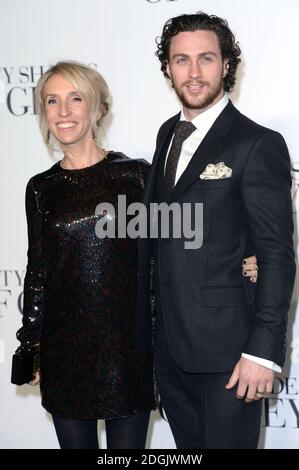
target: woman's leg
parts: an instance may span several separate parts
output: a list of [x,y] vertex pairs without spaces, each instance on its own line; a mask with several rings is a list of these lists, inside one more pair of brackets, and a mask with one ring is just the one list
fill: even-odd
[[149,422],[150,412],[140,412],[125,418],[115,418],[105,421],[106,427],[107,449],[143,449],[145,448],[147,432]]
[[52,416],[57,436],[61,449],[98,449],[97,420],[95,419],[85,420],[61,418],[54,416]]

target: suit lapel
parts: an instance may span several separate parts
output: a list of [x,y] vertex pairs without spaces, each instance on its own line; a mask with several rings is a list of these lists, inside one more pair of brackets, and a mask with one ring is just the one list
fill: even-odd
[[144,193],[143,198],[143,203],[147,205],[154,200],[154,195],[157,179],[159,176],[159,170],[165,161],[167,151],[169,147],[171,139],[173,135],[174,128],[180,116],[180,112],[172,118],[165,124],[165,127],[160,135],[158,135],[157,142],[156,150],[153,159],[149,176]]
[[212,163],[217,160],[219,155],[229,136],[229,131],[234,121],[239,114],[239,112],[230,101],[218,117],[209,131],[195,152],[188,166],[179,179],[173,190],[169,195],[166,201],[170,203],[177,200],[180,195],[193,183],[199,179],[199,175],[205,170],[207,164]]

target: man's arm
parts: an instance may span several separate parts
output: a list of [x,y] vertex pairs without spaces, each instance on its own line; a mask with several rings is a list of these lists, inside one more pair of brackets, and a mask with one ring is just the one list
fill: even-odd
[[[247,214],[249,226],[259,266],[259,279],[256,290],[255,317],[252,328],[247,341],[243,349],[243,353],[266,359],[273,362],[282,367],[284,362],[286,349],[287,319],[291,298],[295,274],[295,260],[293,246],[293,220],[292,215],[290,161],[288,151],[284,141],[280,134],[270,131],[256,141],[248,158],[241,185],[241,190]],[[271,370],[246,358],[242,357],[235,367],[227,388],[231,388],[239,381],[237,396],[251,400],[256,397],[256,391],[269,392],[273,382],[274,374]]]

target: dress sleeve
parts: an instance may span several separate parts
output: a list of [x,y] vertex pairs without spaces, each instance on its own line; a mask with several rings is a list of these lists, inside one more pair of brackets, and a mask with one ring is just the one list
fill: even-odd
[[150,164],[150,163],[143,159],[140,159],[138,163],[140,183],[142,190],[144,190],[146,185],[147,179],[149,175],[151,165]]
[[29,348],[34,345],[39,344],[42,318],[44,311],[44,292],[46,277],[45,260],[43,254],[42,215],[38,207],[36,193],[31,179],[28,184],[26,190],[26,211],[28,234],[28,250],[27,255],[28,259],[24,284],[24,297],[22,326],[17,332],[17,338],[20,342],[22,348]]

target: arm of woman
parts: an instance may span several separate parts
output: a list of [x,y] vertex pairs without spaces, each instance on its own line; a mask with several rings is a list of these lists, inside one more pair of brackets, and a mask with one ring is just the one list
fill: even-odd
[[[28,259],[24,284],[24,296],[23,311],[22,326],[17,332],[17,338],[21,344],[18,349],[27,349],[35,347],[39,355],[39,345],[41,328],[41,324],[44,308],[44,290],[46,277],[45,260],[43,254],[42,215],[38,207],[37,198],[32,179],[28,183],[26,190],[26,211],[28,234],[28,250],[27,255]],[[35,378],[40,374],[36,371]]]

